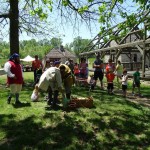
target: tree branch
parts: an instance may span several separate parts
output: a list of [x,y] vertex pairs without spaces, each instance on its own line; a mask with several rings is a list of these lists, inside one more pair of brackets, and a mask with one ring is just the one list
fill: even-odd
[[5,13],[7,14],[0,14],[0,18],[9,18],[9,13]]

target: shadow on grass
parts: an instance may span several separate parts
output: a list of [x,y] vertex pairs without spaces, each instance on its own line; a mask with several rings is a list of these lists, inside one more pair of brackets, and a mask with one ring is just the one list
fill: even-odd
[[[14,120],[9,120],[10,116],[5,115],[1,115],[1,120],[8,118],[8,125],[3,125],[1,122],[1,127],[6,133],[6,138],[1,141],[0,144],[0,150],[5,149],[5,150],[9,149],[13,149],[17,150],[24,149],[64,149],[69,147],[69,146],[73,148],[74,150],[74,146],[79,149],[87,148],[89,144],[86,144],[94,138],[94,133],[92,132],[86,133],[83,128],[83,127],[78,124],[74,124],[74,119],[69,117],[70,116],[65,116],[65,120],[63,122],[62,120],[55,126],[51,126],[43,127],[41,123],[35,122],[34,123],[35,116],[32,116],[25,119],[17,122]],[[53,119],[53,118],[55,114],[49,114],[49,118]],[[98,144],[98,141],[94,141],[97,142]]]
[[27,102],[25,103],[21,102],[21,104],[12,104],[13,107],[16,108],[29,107],[31,107],[31,104]]

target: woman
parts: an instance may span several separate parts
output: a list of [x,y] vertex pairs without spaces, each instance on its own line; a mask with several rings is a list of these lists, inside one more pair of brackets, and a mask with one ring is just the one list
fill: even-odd
[[123,66],[119,60],[118,59],[116,69],[116,73],[118,85],[119,88],[120,86],[120,79],[122,78],[123,70]]

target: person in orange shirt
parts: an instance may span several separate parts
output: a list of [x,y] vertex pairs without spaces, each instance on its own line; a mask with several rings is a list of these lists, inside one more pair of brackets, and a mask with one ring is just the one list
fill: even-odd
[[75,77],[78,77],[80,72],[79,68],[78,63],[75,63],[74,68],[74,73]]
[[37,72],[37,68],[38,70],[41,66],[43,68],[42,62],[38,59],[38,55],[35,55],[35,59],[32,63],[32,69],[34,72],[34,82],[36,82]]
[[108,63],[106,66],[106,71],[107,85],[108,94],[113,94],[113,87],[114,89],[113,81],[115,77],[114,70],[115,72],[115,67],[112,63],[112,59],[110,59],[109,58]]

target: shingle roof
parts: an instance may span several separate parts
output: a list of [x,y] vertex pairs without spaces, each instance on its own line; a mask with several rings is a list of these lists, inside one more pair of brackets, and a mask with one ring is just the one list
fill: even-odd
[[63,53],[59,48],[54,48],[45,56],[48,58],[61,58],[65,57],[70,58],[76,58],[76,56],[67,50],[65,48]]

